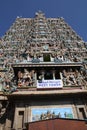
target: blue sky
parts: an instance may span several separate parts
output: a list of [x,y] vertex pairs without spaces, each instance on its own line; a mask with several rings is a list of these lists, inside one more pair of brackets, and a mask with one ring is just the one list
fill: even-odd
[[34,17],[36,11],[37,12],[39,10],[43,11],[45,13],[46,17],[64,17],[65,21],[75,30],[78,35],[80,35],[83,39],[83,40],[87,42],[87,0],[0,0],[0,37],[4,35],[4,34],[10,27],[15,20],[17,16],[24,17]]

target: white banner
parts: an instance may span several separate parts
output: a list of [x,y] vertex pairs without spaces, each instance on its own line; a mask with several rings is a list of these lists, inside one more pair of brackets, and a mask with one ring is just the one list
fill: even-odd
[[58,79],[59,80],[38,80],[37,83],[37,88],[62,88],[63,86],[62,80]]

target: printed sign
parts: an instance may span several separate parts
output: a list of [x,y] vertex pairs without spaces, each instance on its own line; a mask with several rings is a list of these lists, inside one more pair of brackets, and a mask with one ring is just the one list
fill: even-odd
[[37,83],[37,88],[62,88],[63,86],[62,80],[58,79],[59,80],[38,80]]
[[68,118],[73,119],[74,118],[73,113],[73,111],[71,107],[63,108],[64,107],[60,108],[33,108],[32,111],[32,121],[44,120],[48,119],[57,118]]

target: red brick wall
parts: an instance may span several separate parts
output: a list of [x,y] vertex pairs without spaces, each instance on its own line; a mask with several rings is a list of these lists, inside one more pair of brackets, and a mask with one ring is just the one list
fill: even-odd
[[78,120],[74,120],[60,119],[50,119],[52,120],[47,120],[43,121],[33,122],[29,124],[28,125],[28,130],[87,130],[87,125],[85,121]]

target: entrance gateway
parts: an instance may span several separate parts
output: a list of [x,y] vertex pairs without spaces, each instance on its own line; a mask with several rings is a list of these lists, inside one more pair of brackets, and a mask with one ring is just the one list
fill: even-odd
[[[34,18],[17,18],[10,28],[0,40],[0,100],[0,130],[27,130],[26,124],[31,123],[36,123],[36,129],[46,130],[43,126],[39,127],[38,122],[41,120],[52,119],[50,125],[45,125],[48,129],[53,130],[57,128],[62,124],[61,126],[64,126],[64,130],[73,130],[72,127],[67,127],[71,124],[75,126],[72,122],[72,118],[86,121],[87,119],[87,59],[87,43],[83,41],[83,39],[65,22],[64,18],[59,17],[55,18],[46,18],[44,14],[40,11],[36,13]],[[83,123],[76,124],[77,127],[74,127],[75,130],[86,130],[82,125]],[[61,124],[59,120],[58,120],[57,124],[54,122],[55,118],[66,118],[67,124],[64,120]],[[28,128],[31,130],[35,130],[33,126],[32,129]]]

